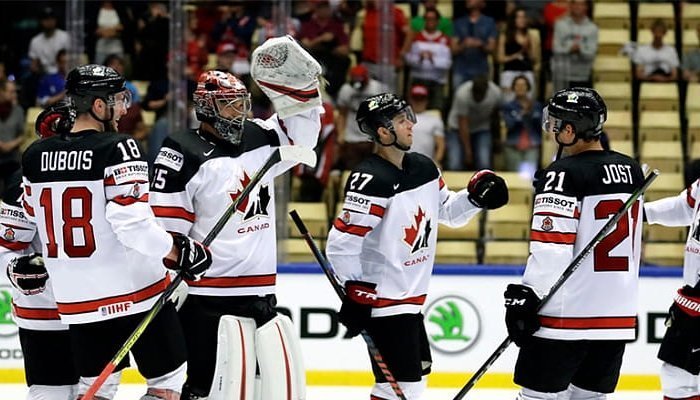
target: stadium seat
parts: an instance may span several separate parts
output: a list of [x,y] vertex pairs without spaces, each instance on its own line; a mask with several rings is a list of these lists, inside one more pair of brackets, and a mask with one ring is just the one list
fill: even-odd
[[[686,103],[686,109],[688,114],[700,112],[700,83],[694,82],[696,83],[689,83],[688,85]],[[700,115],[696,114],[694,117],[696,122],[700,122]]]
[[683,28],[687,30],[694,29],[700,24],[700,4],[687,2],[683,2],[681,12],[681,24]]
[[625,3],[608,3],[596,2],[593,7],[593,22],[600,28],[622,28],[629,29],[630,15],[629,5]]
[[155,122],[156,117],[156,113],[153,111],[148,111],[142,110],[142,116],[143,122],[145,126],[148,131],[152,128]]
[[700,46],[700,43],[698,39],[698,35],[696,29],[687,29],[683,30],[682,42],[683,50],[683,55],[690,51],[696,49]]
[[458,191],[467,187],[468,182],[474,173],[474,171],[442,171],[442,177],[449,190]]
[[609,110],[630,111],[632,106],[632,95],[631,84],[628,82],[596,82],[594,85],[595,88],[605,100],[605,102]]
[[635,158],[633,144],[631,140],[610,140],[610,146],[611,150],[624,154],[633,158]]
[[659,169],[662,173],[670,173],[674,172],[679,173],[683,171],[683,159],[681,145],[680,141],[644,141],[641,143],[640,156],[640,162],[648,164],[652,168]]
[[681,266],[683,262],[685,243],[645,243],[644,246],[642,258],[643,263],[664,266]]
[[610,110],[608,113],[608,118],[604,125],[604,129],[608,136],[612,140],[630,140],[632,137],[632,116],[631,111]]
[[600,29],[599,32],[598,55],[618,55],[618,53],[624,44],[630,41],[630,33],[628,29]]
[[660,18],[666,22],[667,27],[671,27],[674,26],[674,15],[673,4],[669,3],[661,3],[639,2],[638,5],[638,20],[637,25],[640,30],[644,29],[649,30],[653,21]]
[[435,263],[450,264],[473,264],[477,262],[477,250],[475,241],[455,240],[446,241],[441,240],[437,242]]
[[[326,238],[329,230],[329,221],[327,207],[325,203],[321,202],[289,202],[287,208],[290,211],[295,209],[304,222],[310,234],[315,238]],[[289,232],[288,237],[301,237],[300,233],[295,225],[288,214],[287,221]]]
[[653,242],[681,242],[686,241],[688,229],[687,227],[669,227],[656,224],[644,224],[644,241]]
[[631,79],[631,69],[629,57],[621,56],[600,55],[595,58],[593,67],[594,81],[597,82],[629,82]]
[[[315,259],[311,250],[306,243],[304,239],[297,238],[284,239],[284,246],[286,259],[285,262],[314,262]],[[315,242],[322,250],[324,247],[324,243],[315,238]]]
[[531,206],[533,200],[534,190],[532,181],[533,177],[529,176],[526,177],[519,173],[515,172],[498,172],[499,175],[505,180],[508,187],[509,195],[509,201],[508,205],[524,205]]
[[687,115],[688,121],[688,137],[689,141],[700,141],[700,109],[693,111],[689,111]]
[[[638,33],[638,39],[637,43],[641,45],[651,44],[652,40],[652,35],[651,30],[647,28],[648,29],[640,29]],[[663,43],[671,46],[675,46],[675,34],[674,30],[670,29],[673,25],[667,23],[668,29],[666,34],[663,39]]]
[[681,130],[679,113],[675,111],[648,111],[640,113],[639,132],[639,136],[642,141],[652,140],[653,141],[678,141],[680,144],[680,134]]
[[648,111],[677,111],[679,108],[679,93],[677,84],[675,82],[667,83],[645,82],[640,85],[640,96],[639,103],[641,112]]
[[529,237],[532,208],[530,204],[509,204],[501,208],[488,211],[485,228],[485,236],[489,239],[511,239],[524,240]]
[[684,190],[684,179],[682,173],[661,173],[654,181],[645,193],[644,197],[646,202],[657,200],[661,198],[672,196],[676,196]]
[[438,224],[438,240],[453,239],[457,240],[472,239],[479,239],[480,235],[481,214],[477,214],[464,226],[456,228],[452,228],[442,224]]
[[529,241],[489,241],[485,243],[484,254],[484,264],[506,264],[525,265],[529,254]]

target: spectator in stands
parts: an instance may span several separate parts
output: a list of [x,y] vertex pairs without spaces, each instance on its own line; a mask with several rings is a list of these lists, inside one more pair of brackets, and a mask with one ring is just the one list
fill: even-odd
[[484,6],[484,0],[466,0],[467,15],[456,20],[454,24],[454,35],[452,39],[453,69],[453,77],[452,84],[455,89],[462,84],[473,79],[478,75],[489,75],[489,66],[488,59],[493,53],[496,47],[497,29],[494,19],[481,13]]
[[417,119],[412,131],[413,135],[413,143],[411,147],[411,151],[417,152],[425,155],[434,160],[437,166],[441,168],[445,148],[444,131],[444,126],[440,111],[435,109],[428,110],[429,89],[425,86],[420,84],[411,86],[409,100]]
[[[696,48],[687,52],[683,56],[683,60],[682,64],[683,70],[683,78],[688,81],[693,82],[700,82],[700,48]],[[700,24],[696,28],[696,32],[699,40],[700,38]]]
[[23,134],[25,126],[25,117],[23,109],[17,104],[16,87],[12,81],[6,80],[0,80],[0,183],[4,184],[8,178],[20,167],[20,156],[19,147],[23,141]]
[[249,77],[250,71],[250,63],[248,59],[248,53],[247,49],[237,46],[231,42],[225,42],[219,44],[217,48],[216,70],[228,72],[232,73],[241,79]]
[[334,121],[334,109],[332,104],[329,100],[324,100],[323,105],[325,113],[321,115],[321,128],[316,147],[314,149],[317,155],[317,162],[316,166],[312,168],[301,163],[293,169],[293,174],[299,178],[301,182],[298,197],[294,200],[304,202],[321,202],[323,193],[327,185],[334,159],[335,144],[337,131]]
[[301,28],[301,23],[298,19],[291,16],[282,16],[279,4],[273,1],[268,7],[263,8],[263,13],[257,17],[257,35],[254,39],[258,45],[264,43],[267,39],[279,36],[278,24],[281,18],[284,18],[284,23],[283,34],[286,34],[298,39],[298,34]]
[[530,97],[531,83],[525,76],[519,76],[513,79],[511,89],[515,97],[512,101],[504,103],[501,110],[503,119],[507,129],[506,139],[504,145],[504,154],[506,170],[513,171],[527,171],[530,177],[535,172],[539,163],[539,152],[541,140],[542,122],[542,105]]
[[124,53],[124,48],[120,37],[123,27],[119,16],[113,5],[113,1],[103,1],[98,13],[96,34],[98,38],[95,45],[95,63],[103,63],[108,55],[115,54],[122,56]]
[[374,145],[370,138],[360,131],[355,119],[358,108],[361,102],[368,97],[389,91],[387,85],[370,77],[369,71],[362,63],[350,69],[350,81],[345,83],[340,89],[337,100],[338,114],[336,122],[339,161],[339,168],[345,170],[351,170],[361,161],[373,152]]
[[185,43],[187,63],[186,75],[195,80],[203,71],[209,60],[209,54],[207,46],[207,39],[208,35],[201,33],[197,33],[197,25],[194,12],[188,12],[188,27],[185,33],[186,45]]
[[[145,139],[148,137],[148,128],[144,122],[141,105],[140,106],[141,99],[137,89],[131,81],[127,80],[124,86],[129,90],[132,99],[131,106],[127,109],[127,113],[121,117],[118,122],[118,128],[119,132],[131,134],[135,139],[141,142],[142,146],[146,147]],[[112,68],[123,77],[124,75],[124,60],[117,54],[109,54],[105,60],[104,65]]]
[[64,99],[65,95],[65,82],[68,71],[67,64],[67,53],[65,49],[61,49],[56,56],[57,71],[43,76],[39,83],[37,94],[37,106],[44,108],[51,106]]
[[302,23],[298,38],[303,45],[321,64],[324,70],[324,75],[329,84],[326,88],[328,94],[335,98],[345,80],[350,65],[349,50],[349,38],[344,29],[343,22],[334,17],[329,0],[317,0],[315,4],[315,8],[311,17],[308,21]]
[[252,47],[252,37],[257,25],[257,21],[254,15],[248,11],[245,2],[240,0],[235,0],[219,7],[221,14],[221,19],[214,27],[212,33],[212,37],[215,43],[226,42],[232,42],[239,46],[245,46],[246,50],[250,51]]
[[[398,86],[397,77],[395,68],[403,67],[403,57],[401,53],[408,30],[408,21],[402,10],[393,6],[393,2],[385,2],[377,0],[366,0],[365,5],[366,11],[362,28],[363,38],[362,61],[373,77],[382,81],[390,88],[395,90]],[[386,41],[391,44],[392,50],[388,51],[380,47],[382,42],[382,35],[388,31],[381,22],[382,6],[386,6],[393,17],[393,23],[390,27],[391,40]],[[386,67],[382,63],[384,59],[388,60]]]
[[32,38],[29,47],[28,55],[32,62],[32,69],[40,73],[56,73],[57,69],[56,60],[57,53],[62,49],[68,49],[70,45],[69,36],[65,31],[57,28],[57,18],[52,8],[47,7],[42,10],[40,16],[40,21],[42,32]]
[[666,23],[661,19],[657,19],[652,23],[651,30],[653,38],[652,43],[638,46],[633,59],[635,66],[635,77],[641,81],[664,82],[671,82],[676,80],[678,76],[677,70],[680,64],[679,58],[675,47],[663,43],[663,39],[667,31]]
[[486,75],[480,75],[472,81],[468,81],[459,86],[454,95],[453,103],[448,116],[448,130],[446,138],[447,154],[446,169],[451,170],[478,169],[491,168],[492,164],[491,158],[494,146],[494,136],[491,130],[492,119],[498,111],[502,101],[502,93],[498,85],[490,81]]
[[450,38],[437,29],[440,15],[436,9],[427,9],[424,16],[425,20],[424,30],[415,34],[409,51],[405,56],[406,62],[410,69],[412,83],[422,85],[429,90],[429,108],[443,110],[444,87],[447,82],[447,75],[452,63],[452,58],[449,45]]
[[140,80],[151,81],[161,79],[167,75],[167,62],[169,46],[169,17],[167,7],[165,3],[157,2],[151,2],[148,7],[148,12],[138,22],[138,27],[135,39],[134,72],[133,70],[134,79]]
[[569,0],[554,0],[546,4],[543,11],[543,17],[545,33],[545,36],[543,48],[543,61],[548,61],[551,56],[552,50],[554,27],[556,22],[562,17],[566,15],[569,9]]
[[[529,26],[528,17],[523,8],[517,8],[507,17],[506,29],[499,37],[497,58],[503,69],[500,75],[500,85],[505,94],[510,94],[513,81],[515,77],[522,76],[526,77],[529,81],[530,88],[535,88],[535,76],[534,71],[540,60],[540,44],[536,36],[531,34],[529,30]],[[529,93],[531,97],[534,93]]]
[[569,15],[561,18],[555,24],[553,43],[553,53],[551,64],[554,91],[577,86],[582,87],[591,87],[591,76],[593,63],[598,49],[598,28],[587,16],[588,6],[587,0],[571,0]]
[[[437,0],[422,0],[424,7],[424,11],[423,15],[418,15],[412,18],[410,22],[410,33],[413,34],[423,31],[425,28],[425,15],[428,10],[437,10]],[[438,30],[450,38],[453,33],[453,24],[451,18],[441,15],[437,24],[437,30]]]

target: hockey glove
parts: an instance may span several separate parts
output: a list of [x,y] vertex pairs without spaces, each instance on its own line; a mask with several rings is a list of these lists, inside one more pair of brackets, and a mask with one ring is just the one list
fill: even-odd
[[374,305],[377,299],[376,292],[376,284],[360,281],[348,280],[345,285],[346,294],[343,300],[341,308],[338,314],[339,321],[347,328],[347,337],[353,337],[358,335],[367,325],[371,317],[372,306]]
[[493,209],[499,208],[508,203],[509,198],[507,185],[503,179],[490,170],[484,169],[475,173],[471,178],[468,184],[467,189],[469,194],[468,197],[471,203],[480,208]]
[[165,263],[166,267],[175,270],[183,272],[185,280],[199,280],[212,263],[212,255],[207,247],[195,240],[187,236],[177,233],[173,233],[173,242],[178,251],[178,259],[173,263],[168,260]]
[[15,288],[25,295],[32,295],[44,292],[48,278],[48,274],[43,261],[42,255],[38,253],[17,257],[11,260],[7,268],[7,274],[10,281]]
[[686,370],[692,374],[697,375],[696,369],[700,362],[700,288],[694,288],[687,285],[678,290],[673,303],[669,310],[669,315],[666,320],[667,329],[658,352],[659,359]]
[[537,312],[541,300],[531,287],[519,284],[509,284],[506,291],[504,293],[506,312],[505,320],[509,337],[516,345],[520,346],[524,343],[540,328],[540,324]]

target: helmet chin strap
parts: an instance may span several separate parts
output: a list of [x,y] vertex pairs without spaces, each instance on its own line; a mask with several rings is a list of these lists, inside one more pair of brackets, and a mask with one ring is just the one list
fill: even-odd
[[555,133],[555,140],[559,146],[558,147],[557,153],[555,158],[555,162],[556,161],[560,159],[562,154],[565,147],[568,147],[573,145],[578,142],[579,137],[576,135],[574,136],[574,140],[570,143],[567,144],[563,143],[559,140],[559,136],[560,132],[556,132],[558,133]]
[[109,112],[110,116],[106,119],[102,119],[97,116],[92,109],[92,107],[89,111],[90,115],[95,119],[103,124],[104,128],[103,132],[115,132],[116,130],[112,122],[112,120],[114,116],[114,108],[110,106],[109,108]]
[[410,146],[406,146],[399,143],[398,144],[398,139],[393,127],[392,125],[390,128],[387,128],[391,133],[393,137],[393,141],[389,144],[385,144],[380,141],[377,142],[383,146],[388,147],[393,146],[403,151],[408,151],[410,150]]

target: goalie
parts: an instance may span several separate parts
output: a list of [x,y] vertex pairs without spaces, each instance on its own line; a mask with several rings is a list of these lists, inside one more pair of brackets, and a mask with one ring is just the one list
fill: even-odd
[[[209,71],[200,75],[194,95],[194,108],[201,125],[198,130],[175,133],[165,140],[156,159],[150,202],[161,225],[170,231],[185,233],[201,240],[211,231],[218,218],[278,146],[292,144],[314,148],[320,129],[321,100],[318,89],[321,67],[289,36],[268,40],[252,54],[252,77],[271,100],[277,112],[267,120],[248,119],[251,107],[250,94],[241,81],[228,72]],[[272,179],[294,166],[289,162],[281,162],[270,171],[252,191],[210,246],[213,256],[213,265],[203,279],[190,283],[189,295],[180,312],[188,349],[187,380],[182,392],[182,399],[305,399],[305,379],[298,339],[288,318],[277,314],[275,293],[276,271],[275,193]],[[256,386],[256,372],[260,380]]]

